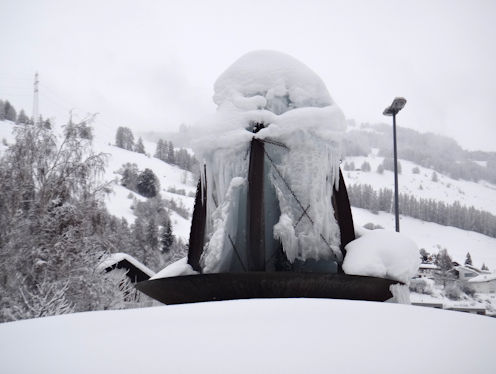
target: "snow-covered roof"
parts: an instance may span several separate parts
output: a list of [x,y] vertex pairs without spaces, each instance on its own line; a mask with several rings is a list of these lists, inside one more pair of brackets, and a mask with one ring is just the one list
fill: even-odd
[[460,266],[455,266],[454,268],[459,271],[461,270],[464,271],[469,271],[480,274],[481,272],[480,270],[472,266],[468,265],[458,265]]
[[468,268],[479,273],[483,272],[481,270],[481,269],[478,268],[472,265],[467,264],[463,265],[467,268]]
[[494,281],[492,280],[496,280],[496,273],[492,273],[490,274],[482,274],[470,279],[469,282],[476,283]]
[[309,107],[324,107],[334,104],[322,79],[303,63],[284,53],[267,50],[259,50],[245,54],[232,64],[216,81],[214,87],[215,91],[214,102],[220,106],[227,102],[244,109],[268,109],[277,115],[294,108]]
[[154,276],[155,272],[129,254],[123,253],[112,253],[107,257],[99,264],[98,268],[102,270],[112,266],[124,260],[126,260],[142,271],[150,277]]
[[419,269],[433,269],[435,270],[440,268],[437,265],[429,263],[423,263],[419,265]]

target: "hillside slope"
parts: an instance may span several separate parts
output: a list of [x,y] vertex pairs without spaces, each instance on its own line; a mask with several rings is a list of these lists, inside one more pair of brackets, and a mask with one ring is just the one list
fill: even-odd
[[[135,216],[131,208],[134,199],[145,200],[142,196],[120,185],[120,176],[118,172],[125,163],[135,163],[139,170],[150,169],[155,173],[160,182],[162,197],[169,200],[174,200],[178,206],[184,206],[191,214],[195,198],[186,195],[193,194],[196,190],[196,185],[191,172],[183,170],[176,166],[168,164],[156,158],[142,154],[122,149],[112,145],[115,141],[115,132],[112,128],[96,123],[94,128],[93,151],[107,154],[107,165],[102,180],[112,182],[111,187],[112,191],[106,198],[106,205],[110,213],[120,218],[124,218],[130,223],[134,222]],[[171,210],[171,217],[174,234],[185,241],[189,239],[190,218],[185,218]],[[8,121],[0,121],[0,153],[7,147],[2,143],[2,139],[11,144],[15,139],[13,133],[16,125]],[[146,152],[152,156],[155,151],[155,143],[144,142]],[[180,194],[168,192],[171,188],[185,190],[186,196]],[[56,128],[55,131],[60,132],[62,128]]]
[[[405,194],[412,195],[418,198],[431,199],[451,204],[457,201],[461,204],[469,207],[473,206],[477,209],[488,211],[489,213],[496,214],[496,186],[486,181],[475,182],[463,180],[456,180],[447,176],[437,173],[438,182],[434,182],[431,177],[435,171],[431,169],[420,166],[412,162],[400,159],[401,167],[402,171],[399,175],[399,192]],[[382,188],[394,189],[394,175],[392,171],[386,170],[381,174],[377,173],[377,168],[383,162],[384,158],[377,155],[377,152],[373,152],[366,157],[346,157],[344,162],[349,163],[353,162],[355,166],[355,170],[351,171],[344,171],[344,175],[347,185],[358,184],[371,184],[376,191]],[[364,162],[368,162],[371,167],[371,172],[365,172],[361,170],[361,166]],[[419,173],[414,173],[414,168],[418,168]]]
[[[463,264],[467,252],[470,252],[474,265],[480,267],[485,263],[491,271],[496,270],[496,238],[492,238],[478,233],[464,230],[449,226],[444,226],[431,222],[427,222],[404,216],[400,216],[400,231],[415,241],[419,248],[423,248],[430,253],[436,253],[441,249],[446,248],[453,260]],[[381,212],[374,214],[367,210],[358,208],[352,207],[352,211],[355,227],[361,227],[370,222],[389,230],[394,231],[395,227],[395,218],[393,214]]]

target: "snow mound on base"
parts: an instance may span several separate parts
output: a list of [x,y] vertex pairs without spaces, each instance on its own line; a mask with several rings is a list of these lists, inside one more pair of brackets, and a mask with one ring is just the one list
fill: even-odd
[[219,77],[214,86],[215,92],[214,101],[219,107],[228,102],[238,108],[246,110],[260,109],[264,108],[276,114],[280,114],[290,109],[304,107],[324,107],[334,104],[323,81],[310,69],[302,63],[290,56],[280,52],[265,50],[260,50],[245,54],[235,62]]
[[159,272],[149,279],[152,280],[162,278],[173,277],[178,276],[198,274],[187,262],[187,256],[181,259],[170,264]]
[[371,276],[396,280],[404,283],[409,284],[411,278],[417,273],[420,262],[419,250],[416,244],[409,238],[399,233],[382,230],[374,230],[364,234],[363,236],[351,242],[345,247],[346,251],[346,255],[343,264],[343,269],[347,274],[356,275]]

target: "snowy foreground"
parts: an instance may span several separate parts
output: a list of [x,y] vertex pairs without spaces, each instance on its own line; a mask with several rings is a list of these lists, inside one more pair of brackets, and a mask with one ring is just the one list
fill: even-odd
[[0,324],[0,360],[2,373],[267,373],[496,373],[493,342],[496,335],[496,319],[462,313],[395,304],[339,300],[307,299],[278,299],[218,302],[106,312],[91,312]]

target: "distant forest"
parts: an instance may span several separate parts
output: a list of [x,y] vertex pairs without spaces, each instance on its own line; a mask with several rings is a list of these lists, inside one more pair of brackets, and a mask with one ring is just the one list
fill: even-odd
[[[460,179],[472,181],[485,180],[496,184],[496,152],[468,151],[462,149],[458,143],[450,138],[430,133],[420,133],[411,129],[398,127],[398,154],[399,158],[411,161],[424,167],[431,168],[454,179]],[[343,157],[350,156],[367,156],[373,148],[379,149],[379,156],[392,157],[393,152],[392,135],[392,129],[390,125],[382,124],[362,124],[360,130],[352,130],[346,133],[343,143]],[[483,161],[487,164],[483,167],[474,161]]]
[[[451,226],[480,233],[492,237],[496,237],[496,216],[484,211],[479,210],[472,207],[462,206],[458,201],[452,204],[448,204],[430,199],[419,199],[411,195],[399,194],[399,209],[401,214],[425,221],[432,222],[447,226]],[[376,192],[371,185],[354,184],[348,187],[348,191],[351,205],[360,208],[367,209],[375,213],[382,211],[391,213],[393,210],[393,190],[384,188]]]

